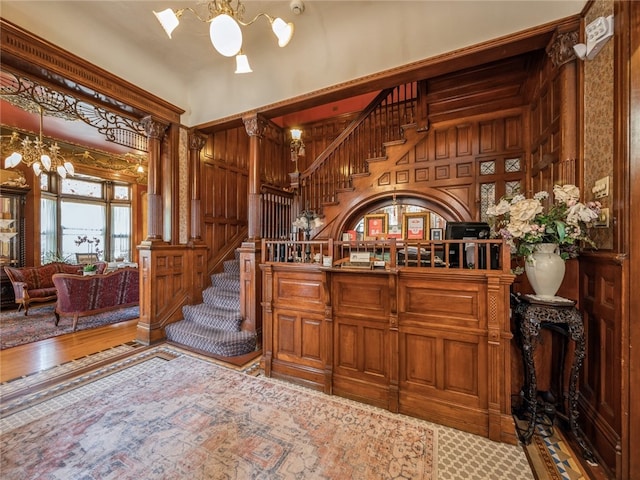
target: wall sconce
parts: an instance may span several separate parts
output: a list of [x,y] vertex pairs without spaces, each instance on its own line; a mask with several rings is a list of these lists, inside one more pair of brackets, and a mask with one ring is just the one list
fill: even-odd
[[613,26],[613,15],[606,17],[599,17],[588,25],[585,29],[587,40],[586,44],[579,43],[573,46],[576,56],[582,60],[592,60],[599,52],[613,35],[614,31]]
[[290,129],[291,137],[290,147],[291,155],[291,159],[295,164],[295,173],[299,173],[298,166],[298,157],[305,156],[305,146],[301,138],[302,134],[302,129]]

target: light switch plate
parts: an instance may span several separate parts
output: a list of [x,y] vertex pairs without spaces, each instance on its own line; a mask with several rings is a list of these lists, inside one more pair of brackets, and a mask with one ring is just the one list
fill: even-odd
[[592,192],[597,200],[598,199],[609,196],[609,176],[596,180],[593,189],[592,187]]

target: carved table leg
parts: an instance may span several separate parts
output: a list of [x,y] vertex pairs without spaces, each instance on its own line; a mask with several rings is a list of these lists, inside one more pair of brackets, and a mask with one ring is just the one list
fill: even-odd
[[524,445],[529,444],[533,435],[535,427],[537,411],[537,380],[534,359],[535,341],[539,332],[540,324],[536,322],[525,322],[523,321],[520,326],[520,333],[522,342],[521,346],[522,350],[525,378],[524,399],[528,416],[528,423],[525,431],[517,429],[519,439]]
[[578,392],[577,385],[579,372],[585,355],[585,346],[584,331],[582,321],[578,314],[577,319],[569,323],[569,329],[571,336],[575,343],[575,351],[571,371],[569,390],[569,420],[571,430],[576,440],[582,449],[584,458],[593,463],[598,463],[593,453],[587,446],[583,438],[577,422],[578,412]]

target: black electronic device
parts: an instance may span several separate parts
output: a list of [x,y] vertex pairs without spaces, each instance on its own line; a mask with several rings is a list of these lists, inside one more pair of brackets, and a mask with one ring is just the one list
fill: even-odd
[[[476,239],[485,240],[489,239],[491,230],[489,224],[482,222],[447,222],[445,232],[445,240],[472,240]],[[460,250],[459,245],[451,243],[449,253],[449,267],[459,267],[459,254]],[[463,249],[465,257],[465,266],[470,265],[475,265],[473,242],[465,242]],[[486,269],[486,245],[479,245],[477,250],[478,256],[478,269]],[[491,253],[491,269],[497,269],[499,264],[499,253],[500,245],[492,246]]]

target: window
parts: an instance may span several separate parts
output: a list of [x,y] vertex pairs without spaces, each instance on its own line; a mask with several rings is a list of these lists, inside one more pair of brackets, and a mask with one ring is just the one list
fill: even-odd
[[[117,183],[95,177],[77,175],[75,177],[63,179],[50,175],[41,181],[42,192],[41,207],[41,263],[59,260],[74,262],[77,254],[90,254],[99,253],[100,260],[109,261],[132,261],[132,235],[131,186],[125,183]],[[86,237],[92,241],[77,244],[78,237]]]

